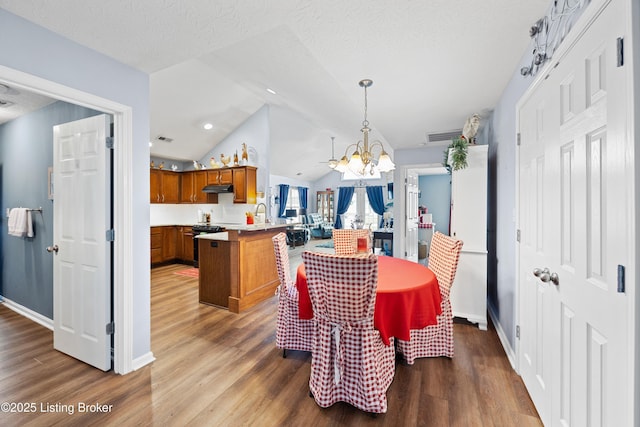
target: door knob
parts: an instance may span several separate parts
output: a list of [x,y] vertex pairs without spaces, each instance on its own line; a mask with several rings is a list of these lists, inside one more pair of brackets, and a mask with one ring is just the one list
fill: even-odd
[[47,252],[51,253],[53,252],[57,253],[59,249],[58,245],[52,245],[54,246],[50,246],[46,247]]
[[555,285],[558,286],[559,284],[559,278],[558,274],[554,272],[555,273],[551,273],[550,277],[550,281]]
[[548,273],[544,272],[539,276],[539,277],[542,282],[547,283],[550,281],[550,275]]
[[537,277],[541,277],[541,275],[545,274],[549,274],[550,272],[548,268],[541,269],[539,268],[535,268],[533,271],[533,275]]

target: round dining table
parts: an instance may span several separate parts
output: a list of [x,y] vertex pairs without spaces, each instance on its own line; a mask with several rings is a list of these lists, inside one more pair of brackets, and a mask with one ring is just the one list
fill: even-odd
[[[410,341],[410,329],[420,329],[437,323],[437,316],[442,313],[441,304],[441,297],[436,276],[431,270],[420,264],[403,259],[386,256],[378,256],[378,278],[374,316],[374,326],[380,333],[383,341],[386,345],[390,345],[390,337]],[[313,319],[313,310],[308,290],[304,263],[297,267],[296,285],[299,295],[299,318],[304,319]]]

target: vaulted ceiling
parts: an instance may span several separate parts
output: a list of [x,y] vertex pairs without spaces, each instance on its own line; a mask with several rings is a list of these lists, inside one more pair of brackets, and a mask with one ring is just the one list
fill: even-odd
[[[494,107],[529,44],[529,27],[546,12],[549,0],[437,0],[423,1],[397,0],[296,0],[224,0],[220,1],[200,0],[60,0],[53,2],[0,0],[0,7],[151,75],[151,141],[162,135],[173,140],[169,143],[156,142],[151,149],[153,155],[185,160],[199,159],[265,103],[278,107],[271,124],[271,173],[313,181],[329,171],[323,161],[331,156],[331,136],[335,136],[336,157],[359,138],[363,116],[363,92],[357,81],[367,77],[375,82],[368,92],[368,117],[375,137],[394,149],[418,147],[427,142],[426,134],[458,130],[471,114],[487,115]],[[201,127],[205,121],[215,126],[208,132]]]

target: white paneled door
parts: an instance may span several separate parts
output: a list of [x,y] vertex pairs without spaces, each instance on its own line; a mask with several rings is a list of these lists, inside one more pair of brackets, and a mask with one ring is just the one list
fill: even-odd
[[[631,344],[628,335],[632,306],[626,293],[618,287],[619,271],[633,262],[633,235],[626,230],[632,228],[633,208],[630,187],[633,177],[633,165],[626,156],[629,152],[627,102],[629,65],[617,65],[618,38],[624,35],[618,23],[623,12],[621,0],[613,0],[592,22],[569,49],[553,61],[559,63],[528,92],[518,105],[518,123],[521,141],[519,152],[519,202],[518,209],[520,240],[518,261],[520,342],[519,349],[519,369],[544,424],[550,426],[629,426],[633,403],[629,398],[633,379],[628,373],[632,371]],[[627,286],[634,284],[627,276]]]
[[416,172],[411,171],[407,171],[406,181],[405,214],[406,212],[405,225],[405,258],[418,263],[418,199],[419,195],[418,176]]
[[106,233],[110,228],[110,202],[111,198],[108,150],[105,143],[109,125],[109,115],[100,115],[54,127],[53,155],[54,167],[54,245],[49,249],[53,252],[54,264],[54,348],[104,371],[111,369],[111,341],[107,328],[111,320],[111,266],[110,243]]

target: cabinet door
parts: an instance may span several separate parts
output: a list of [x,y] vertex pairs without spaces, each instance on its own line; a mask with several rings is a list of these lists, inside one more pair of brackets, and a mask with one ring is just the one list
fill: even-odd
[[162,178],[160,170],[156,170],[150,169],[150,203],[161,203],[161,191]]
[[237,169],[233,169],[233,175],[234,197],[234,203],[246,203],[247,196],[246,191],[246,169],[242,168]]
[[184,227],[181,238],[183,242],[183,253],[182,258],[184,262],[189,263],[193,263],[194,259],[194,244],[193,233],[191,228]]
[[176,237],[175,258],[181,261],[184,257],[184,243],[182,238],[184,231],[184,227],[176,227]]
[[219,172],[219,178],[218,183],[221,184],[233,184],[233,171],[230,169],[221,169]]
[[163,227],[162,236],[163,236],[162,243],[162,261],[172,260],[176,258],[176,247],[177,229],[173,225],[168,227]]
[[198,171],[193,173],[192,187],[193,197],[193,203],[207,203],[207,194],[202,191],[202,188],[207,185],[208,175],[208,171]]
[[192,203],[194,195],[192,190],[193,186],[194,177],[193,172],[183,172],[181,178],[180,203]]
[[179,173],[163,171],[162,174],[162,203],[171,203],[175,204],[179,203],[179,195],[180,177]]

